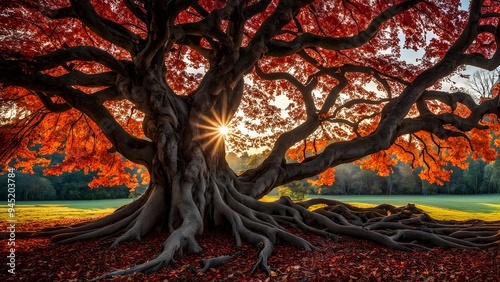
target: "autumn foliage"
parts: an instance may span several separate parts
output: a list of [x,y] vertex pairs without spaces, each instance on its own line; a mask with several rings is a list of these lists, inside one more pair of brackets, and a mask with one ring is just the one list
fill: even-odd
[[[45,173],[56,175],[77,170],[99,172],[89,186],[125,184],[135,187],[139,178],[132,173],[134,166],[142,166],[142,179],[149,180],[149,187],[142,197],[108,216],[77,227],[41,232],[62,244],[118,235],[112,246],[131,240],[139,240],[155,229],[167,228],[170,232],[158,257],[137,266],[107,274],[100,278],[157,270],[174,261],[174,256],[188,252],[202,252],[196,238],[210,226],[230,226],[237,245],[245,241],[259,246],[259,256],[253,269],[260,267],[270,274],[268,260],[278,239],[307,250],[315,249],[311,243],[282,228],[282,224],[334,239],[340,234],[366,239],[399,250],[421,247],[413,239],[426,238],[429,245],[468,248],[489,248],[498,245],[498,225],[488,227],[487,236],[480,232],[455,233],[447,224],[439,223],[414,206],[397,208],[382,206],[372,210],[360,210],[327,200],[317,200],[326,207],[314,212],[307,210],[313,202],[295,203],[285,197],[271,204],[256,201],[275,188],[293,181],[319,175],[315,183],[332,185],[335,165],[358,161],[363,168],[376,170],[380,175],[388,175],[396,161],[409,162],[414,167],[423,167],[421,178],[438,184],[449,179],[451,171],[444,169],[448,164],[464,168],[469,152],[474,149],[473,157],[490,161],[496,158],[497,132],[500,112],[498,95],[478,102],[460,88],[450,86],[456,75],[462,75],[467,65],[492,71],[500,65],[500,5],[499,1],[473,0],[464,8],[461,1],[415,0],[377,1],[349,0],[229,0],[225,1],[191,0],[14,0],[0,2],[0,161],[6,167],[13,161],[16,168],[29,172],[35,164],[46,166]],[[269,154],[257,167],[235,174],[224,159],[227,151],[241,153],[249,149],[269,149]],[[52,164],[45,156],[55,153],[66,154],[62,163]],[[219,130],[228,127],[227,135]],[[457,228],[471,227],[464,223]],[[408,54],[420,57],[414,60]]]
[[[279,42],[298,42],[307,33],[339,38],[352,36],[374,24],[373,19],[393,4],[383,0],[374,6],[363,1],[349,2],[337,5],[332,2],[315,1],[308,5],[273,38],[267,56],[263,57],[256,66],[258,71],[250,72],[239,112],[230,124],[233,138],[226,140],[231,151],[242,152],[250,147],[270,146],[278,136],[304,122],[308,115],[307,98],[317,111],[321,126],[305,139],[288,150],[289,157],[298,161],[316,154],[332,142],[345,141],[372,133],[378,126],[382,107],[395,97],[421,72],[443,57],[460,34],[468,19],[466,10],[460,10],[460,0],[423,3],[383,23],[382,31],[370,37],[370,43],[342,50],[317,47],[305,48],[299,52],[288,51],[289,56],[278,55],[280,50]],[[36,163],[48,167],[45,173],[55,175],[74,170],[100,171],[98,177],[89,186],[127,184],[134,188],[137,178],[126,173],[134,165],[111,151],[112,145],[101,131],[106,124],[100,124],[74,108],[54,113],[42,101],[49,98],[56,105],[66,105],[63,98],[57,95],[46,97],[36,91],[16,87],[17,83],[4,82],[2,92],[2,160],[5,164],[12,158],[17,159],[16,166],[28,172]],[[53,10],[67,5],[66,1],[11,1],[3,3],[1,52],[4,62],[14,59],[27,61],[19,64],[26,75],[40,71],[28,62],[37,56],[80,46],[94,46],[120,60],[130,60],[138,52],[124,42],[109,44],[106,36],[79,22],[75,15],[65,15],[65,10]],[[382,153],[377,153],[362,161],[362,167],[376,170],[382,175],[388,174],[395,159],[426,168],[421,176],[432,182],[447,181],[450,172],[440,169],[446,164],[464,166],[467,151],[473,148],[475,156],[490,161],[497,155],[490,147],[491,131],[475,130],[470,137],[472,143],[460,137],[440,141],[426,133],[417,132],[397,138],[392,146]],[[200,84],[211,63],[205,54],[212,46],[207,37],[201,37],[198,48],[179,40],[165,56],[166,65],[170,66],[166,80],[170,87],[179,95],[191,94]],[[112,20],[118,31],[137,41],[145,40],[148,28],[139,13],[142,9],[127,9],[127,1],[94,2],[94,13],[103,19]],[[106,63],[76,58],[42,69],[43,74],[75,81],[80,75],[107,74],[102,80],[115,79]],[[123,128],[132,135],[140,138],[144,137],[141,120],[144,116],[132,103],[122,99],[107,99],[104,105]],[[175,25],[186,25],[201,20],[200,9],[209,12],[224,6],[224,2],[203,1],[179,13],[175,20]],[[245,24],[241,45],[248,46],[260,26],[276,7],[275,2]],[[491,34],[485,32],[468,48],[467,53],[480,53],[484,56],[492,57],[494,40]],[[73,87],[87,94],[104,92],[106,83],[70,83]],[[340,98],[333,100],[331,88],[342,80],[333,72],[342,73],[349,83],[342,88]],[[443,102],[427,101],[427,107],[435,113],[450,112],[450,106]],[[405,50],[422,50],[424,54],[416,65],[400,54]],[[52,165],[43,156],[56,152],[67,154],[62,164]],[[496,12],[495,1],[483,4],[483,13]],[[483,17],[481,24],[496,24],[496,17]],[[407,117],[418,117],[421,113],[414,106]],[[315,87],[310,97],[300,92],[309,87]],[[454,112],[460,111],[459,116],[467,117],[466,109],[460,106]],[[434,88],[438,89],[448,78],[436,81]],[[229,21],[220,21],[221,31],[228,27]],[[277,96],[286,99],[285,105],[275,102]],[[35,144],[42,144],[35,154]]]

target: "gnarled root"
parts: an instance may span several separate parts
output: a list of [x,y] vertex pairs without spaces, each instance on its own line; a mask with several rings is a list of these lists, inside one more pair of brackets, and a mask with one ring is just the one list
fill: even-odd
[[280,199],[280,201],[290,205],[300,206],[304,209],[313,205],[322,204],[327,206],[318,209],[313,212],[324,216],[328,219],[311,216],[317,220],[316,224],[331,225],[333,221],[335,225],[331,231],[337,234],[342,234],[369,240],[397,249],[417,248],[440,247],[450,248],[483,249],[493,247],[500,243],[500,224],[496,222],[487,222],[476,220],[464,222],[447,222],[435,220],[411,203],[400,208],[385,204],[372,208],[359,208],[333,200],[321,199],[315,199],[296,204],[287,199]]
[[201,260],[200,263],[201,265],[202,263],[202,268],[199,270],[198,271],[203,273],[207,271],[210,268],[215,267],[219,265],[224,262],[232,260],[231,259],[231,257],[226,255],[227,256],[221,256],[213,258],[205,259]]

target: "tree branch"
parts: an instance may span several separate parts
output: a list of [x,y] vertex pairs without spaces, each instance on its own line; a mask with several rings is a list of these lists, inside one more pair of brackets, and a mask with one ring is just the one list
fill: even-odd
[[0,68],[6,69],[10,68],[17,71],[21,69],[26,73],[51,69],[60,66],[62,66],[71,61],[93,61],[101,64],[118,73],[125,75],[127,74],[123,65],[110,54],[97,48],[88,46],[80,46],[76,47],[73,47],[66,49],[57,50],[49,54],[35,57],[31,60],[5,60],[0,57]]
[[303,7],[310,3],[312,0],[303,0],[301,1],[280,1],[277,8],[274,11],[263,23],[252,38],[247,47],[243,49],[244,56],[241,56],[234,68],[234,73],[239,74],[245,73],[250,70],[263,55],[268,55],[269,47],[268,45],[273,37],[280,32],[285,25],[292,20],[293,16]]
[[111,86],[93,93],[93,94],[88,95],[93,97],[98,104],[102,104],[107,101],[114,100],[120,100],[125,99],[125,96],[119,90],[118,92],[118,87],[114,86]]
[[174,32],[174,21],[179,12],[187,8],[195,1],[193,0],[186,1],[176,0],[153,0],[150,9],[148,9],[148,15],[151,19],[148,25],[148,29],[149,29],[146,46],[137,54],[135,61],[136,68],[139,70],[154,69],[154,68],[159,69],[164,66],[164,51],[169,49],[182,35]]
[[350,108],[356,105],[360,104],[379,105],[383,103],[390,101],[394,99],[385,98],[387,99],[374,100],[364,99],[355,99],[348,101],[342,105],[336,108],[332,115],[334,117],[336,117],[341,110],[345,108]]
[[[66,101],[68,105],[82,112],[94,121],[99,127],[118,152],[131,161],[137,163],[150,167],[154,154],[155,150],[151,142],[133,137],[127,132],[123,128],[114,118],[103,105],[98,103],[97,96],[88,95],[63,83],[61,79],[38,73],[30,74],[26,74],[20,69],[4,68],[0,66],[0,83],[9,83],[9,85],[19,86],[29,90],[46,93],[50,96],[60,96]],[[53,107],[48,101],[48,97],[44,95],[41,99],[46,104]]]
[[[483,116],[489,114],[494,114],[500,117],[500,107],[498,106],[499,97],[484,102],[476,107],[474,111],[466,119],[449,113],[440,115],[428,116],[417,118],[407,118],[402,121],[395,132],[395,136],[400,136],[423,131],[431,133],[442,139],[446,139],[452,137],[465,137],[464,133],[474,128],[482,129],[486,129],[486,127],[478,123]],[[346,163],[376,152],[381,149],[373,142],[375,135],[371,135],[364,138],[359,138],[351,141],[334,143],[329,145],[322,153],[315,157],[313,157],[307,162],[299,164],[286,164],[283,168],[287,173],[281,174],[286,177],[277,180],[275,185],[278,186],[293,180],[312,176],[322,172],[329,167],[332,167],[342,163]],[[456,128],[458,131],[449,130],[444,127],[450,125]]]
[[256,15],[257,15],[265,11],[271,2],[271,0],[262,0],[258,2],[249,6],[244,10],[244,17],[245,19],[249,19]]
[[[398,136],[418,131],[424,129],[438,133],[444,138],[454,135],[443,128],[443,124],[452,124],[469,131],[473,127],[482,128],[478,123],[484,114],[493,113],[499,115],[500,113],[498,96],[481,104],[466,120],[450,114],[425,118],[433,118],[432,122],[433,126],[429,126],[429,122],[421,118],[403,120],[410,109],[428,87],[434,85],[437,80],[450,74],[460,65],[467,61],[464,57],[464,53],[476,38],[482,1],[474,0],[471,4],[469,21],[464,30],[453,46],[448,51],[442,60],[417,76],[393,102],[387,104],[384,108],[386,113],[379,124],[375,132],[367,136],[348,141],[333,143],[327,146],[321,154],[310,158],[306,162],[287,164],[277,164],[276,160],[278,156],[283,156],[286,150],[281,144],[281,138],[293,138],[285,133],[278,139],[272,153],[257,170],[252,173],[258,177],[252,180],[254,189],[253,193],[257,196],[265,194],[275,187],[297,179],[301,179],[319,174],[328,168],[342,163],[346,163],[388,148],[393,144]],[[247,174],[243,174],[241,180],[245,181]],[[263,168],[265,173],[260,172]],[[281,155],[275,153],[280,151]]]
[[316,87],[317,83],[317,78],[312,78],[308,84],[306,85],[303,84],[291,74],[286,72],[272,73],[264,73],[257,64],[255,69],[258,76],[266,80],[285,80],[289,82],[297,88],[302,95],[306,109],[307,116],[312,117],[317,111],[312,94],[312,90]]
[[125,49],[134,56],[139,52],[139,47],[142,43],[142,39],[138,36],[123,26],[110,20],[101,17],[97,13],[89,0],[69,0],[73,8],[73,13],[87,26],[95,33],[102,38]]
[[107,72],[95,74],[87,74],[77,70],[73,70],[68,73],[58,77],[66,83],[64,84],[72,85],[76,85],[92,87],[99,86],[109,86],[113,85],[116,81],[117,75],[115,72]]
[[147,23],[147,17],[146,13],[144,13],[138,5],[131,0],[124,0],[124,2],[127,8],[140,20],[145,23]]
[[444,91],[432,90],[427,90],[422,93],[422,99],[427,100],[437,100],[441,102],[450,106],[452,111],[456,109],[457,103],[461,103],[470,109],[473,110],[478,106],[472,97],[467,93],[463,92],[459,92],[449,93]]
[[55,103],[48,97],[44,94],[40,92],[36,91],[36,95],[37,95],[44,105],[46,109],[54,113],[60,113],[68,110],[72,108],[68,103]]
[[151,142],[141,139],[135,137],[126,132],[123,128],[115,119],[103,105],[97,103],[92,97],[74,89],[68,89],[68,91],[64,93],[63,98],[71,105],[83,113],[95,122],[103,132],[107,138],[113,145],[114,148],[122,155],[133,162],[144,165],[148,168],[151,167],[154,156],[156,150]]
[[334,38],[330,37],[320,36],[310,33],[304,33],[289,42],[278,40],[273,40],[267,45],[268,51],[267,55],[279,57],[286,56],[296,53],[300,50],[310,47],[319,47],[330,50],[342,50],[351,49],[362,46],[369,41],[376,35],[383,23],[391,19],[397,15],[411,8],[424,0],[410,0],[393,6],[378,15],[372,21],[364,31],[355,36]]
[[[24,145],[23,143],[42,122],[49,112],[45,111],[43,107],[32,111],[30,115],[22,119],[17,123],[13,127],[15,131],[11,131],[13,134],[6,135],[11,132],[2,132],[7,128],[3,127],[0,127],[0,137],[8,137],[8,139],[3,139],[4,143],[3,150],[0,151],[0,162],[5,163],[9,162],[15,155],[17,148]],[[8,130],[13,130],[10,127]]]

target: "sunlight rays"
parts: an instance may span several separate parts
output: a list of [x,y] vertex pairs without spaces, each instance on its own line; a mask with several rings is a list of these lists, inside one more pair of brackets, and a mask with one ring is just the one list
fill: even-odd
[[232,138],[236,138],[230,125],[230,120],[224,116],[220,116],[220,115],[213,111],[210,114],[201,116],[201,121],[198,125],[198,128],[202,130],[199,135],[195,136],[194,140],[202,143],[205,148],[211,148],[212,154],[218,150],[226,147],[226,141]]

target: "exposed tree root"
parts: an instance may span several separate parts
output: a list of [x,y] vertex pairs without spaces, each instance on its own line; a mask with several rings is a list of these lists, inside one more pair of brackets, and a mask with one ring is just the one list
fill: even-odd
[[202,268],[199,270],[198,271],[203,273],[207,271],[210,268],[215,267],[219,265],[224,262],[232,260],[231,259],[231,257],[226,255],[227,256],[221,256],[213,258],[205,259],[204,259],[199,262],[202,264]]
[[[53,240],[60,243],[69,243],[86,239],[107,238],[120,234],[110,246],[129,240],[138,240],[156,227],[168,226],[170,234],[163,244],[161,253],[155,258],[143,264],[105,274],[94,280],[99,280],[119,275],[124,275],[139,272],[153,272],[173,262],[175,257],[187,252],[197,253],[203,251],[194,237],[202,233],[205,225],[230,226],[237,246],[241,245],[243,240],[258,247],[258,259],[251,271],[255,271],[259,267],[268,273],[272,272],[267,262],[276,244],[283,242],[305,250],[316,250],[311,243],[287,231],[284,227],[296,228],[333,239],[332,243],[338,240],[340,234],[372,241],[397,250],[407,251],[414,248],[431,249],[432,247],[478,249],[496,247],[500,245],[500,222],[469,221],[465,222],[447,222],[435,220],[412,204],[401,207],[383,204],[373,208],[359,208],[333,200],[317,199],[296,203],[284,196],[275,202],[262,202],[239,193],[231,180],[219,180],[208,175],[205,167],[193,164],[187,166],[184,174],[177,174],[173,177],[171,187],[165,187],[158,183],[152,185],[147,195],[112,214],[99,220],[82,225],[41,231],[38,235],[53,236]],[[201,272],[230,259],[227,255],[201,261]],[[322,205],[312,212],[309,207]],[[171,198],[166,197],[166,191],[170,191]],[[169,217],[168,224],[163,220]]]

